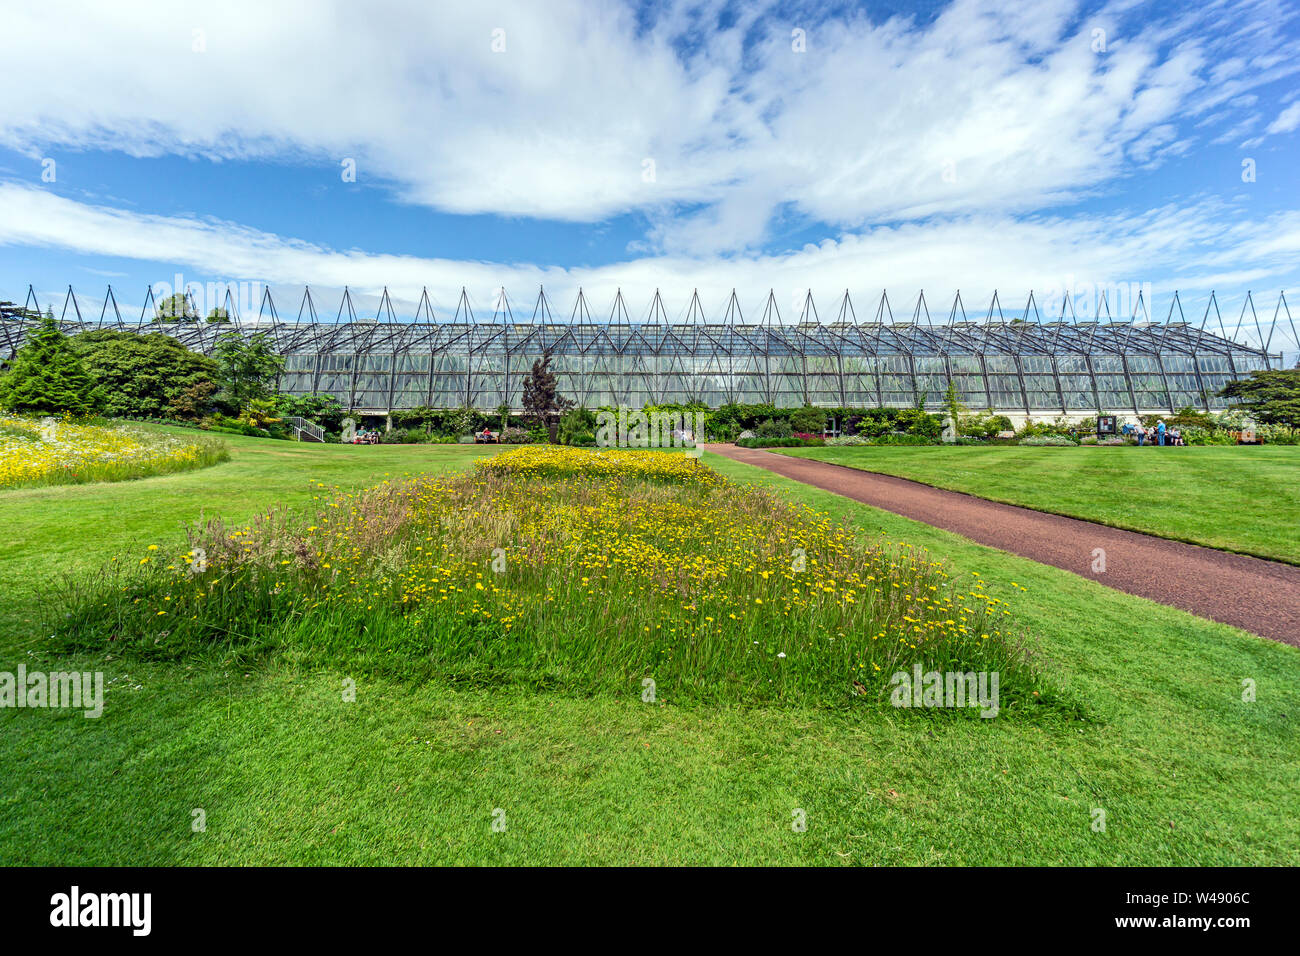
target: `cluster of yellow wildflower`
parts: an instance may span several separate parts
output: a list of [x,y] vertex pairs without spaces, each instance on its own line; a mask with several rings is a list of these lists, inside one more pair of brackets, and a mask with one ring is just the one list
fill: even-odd
[[0,413],[0,488],[34,484],[59,484],[117,480],[186,469],[206,463],[215,455],[214,441],[206,438],[192,440],[132,427],[79,424],[68,419],[31,417]]
[[[245,588],[247,568],[261,585],[298,595],[297,613],[324,608],[348,610],[363,618],[380,611],[426,627],[457,620],[527,643],[548,659],[616,655],[616,665],[634,672],[679,663],[682,672],[736,674],[761,657],[778,672],[813,662],[820,671],[867,677],[920,658],[968,659],[1004,639],[1005,601],[987,594],[982,583],[960,588],[928,551],[882,540],[867,545],[825,513],[789,503],[767,491],[726,481],[694,459],[679,454],[529,448],[480,461],[470,473],[387,482],[366,491],[325,494],[315,515],[297,521],[278,511],[240,528],[213,527],[193,544],[205,557],[207,571],[195,573],[193,550],[171,566],[175,579],[153,611],[200,618],[204,595]],[[566,468],[574,472],[556,478],[545,471]]]
[[479,469],[490,474],[530,478],[581,475],[597,478],[616,478],[710,485],[718,482],[719,476],[701,463],[699,459],[686,453],[625,449],[589,449],[572,447],[535,445],[521,447],[475,462]]

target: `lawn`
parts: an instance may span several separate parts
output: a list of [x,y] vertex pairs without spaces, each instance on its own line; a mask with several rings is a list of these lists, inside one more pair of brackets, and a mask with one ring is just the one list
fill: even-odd
[[[68,573],[97,568],[108,559],[165,539],[183,539],[182,526],[213,516],[241,522],[275,502],[302,508],[321,495],[316,483],[352,489],[405,474],[461,468],[476,457],[495,452],[496,446],[438,445],[322,445],[223,435],[232,460],[211,467],[147,479],[103,484],[32,487],[0,491],[0,593],[12,595],[28,591],[32,582],[50,582]],[[5,601],[0,607],[0,627],[5,633],[22,633],[21,623],[31,624],[30,603]],[[194,430],[162,427],[156,430],[183,436],[195,436]]]
[[[38,598],[29,586],[71,568],[86,569],[152,542],[181,543],[181,524],[204,513],[242,520],[278,501],[302,507],[319,494],[312,481],[356,489],[405,472],[461,468],[484,450],[451,446],[323,447],[231,438],[232,461],[202,471],[110,485],[0,492],[6,616],[0,666],[102,669],[109,684],[103,718],[40,710],[0,710],[0,758],[9,769],[0,803],[0,862],[116,864],[368,863],[1203,864],[1296,864],[1300,848],[1291,808],[1300,784],[1300,737],[1293,732],[1300,702],[1299,652],[728,460],[705,456],[717,471],[772,488],[854,524],[862,535],[925,546],[1003,590],[1026,588],[1015,603],[1019,619],[1041,637],[1042,663],[1088,708],[1092,720],[959,720],[781,705],[645,704],[638,693],[579,696],[509,685],[487,689],[299,665],[277,656],[247,668],[203,661],[149,662],[107,654],[55,657],[34,628]],[[1256,681],[1257,701],[1241,701],[1244,678]],[[1106,832],[1094,832],[1094,807],[1106,811]],[[341,700],[345,680],[356,683],[356,703]],[[795,810],[807,815],[804,833],[792,828]],[[207,829],[191,829],[200,808]]]
[[998,501],[1217,548],[1300,565],[1300,446],[1217,446],[1169,448],[1097,447],[852,446],[780,450],[784,453],[905,478]]

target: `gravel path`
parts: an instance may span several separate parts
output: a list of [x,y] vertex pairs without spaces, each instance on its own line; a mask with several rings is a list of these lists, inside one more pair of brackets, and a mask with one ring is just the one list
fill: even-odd
[[[899,478],[828,463],[728,445],[704,445],[706,450],[963,536],[978,542],[1080,575],[1112,588],[1156,601],[1284,643],[1300,646],[1300,567],[1193,545],[1000,503]],[[1104,551],[1105,571],[1094,571],[1095,548]]]

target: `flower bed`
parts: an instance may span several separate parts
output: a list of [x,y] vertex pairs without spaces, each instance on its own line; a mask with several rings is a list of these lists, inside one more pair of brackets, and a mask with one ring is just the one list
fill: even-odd
[[51,485],[125,480],[203,467],[229,458],[224,445],[215,439],[182,437],[125,425],[84,424],[65,419],[28,417],[0,413],[0,489],[28,485]]
[[1000,673],[1002,707],[1040,704],[1051,692],[1028,662],[1009,604],[970,573],[956,580],[935,555],[894,541],[862,542],[828,515],[788,503],[771,492],[727,481],[688,456],[665,453],[525,448],[478,461],[473,471],[448,478],[423,476],[354,493],[324,494],[315,513],[273,511],[246,525],[212,523],[193,536],[186,553],[146,552],[111,580],[72,596],[53,625],[70,647],[111,646],[120,651],[181,660],[205,650],[242,656],[284,650],[296,658],[484,683],[514,682],[639,694],[650,680],[664,699],[784,700],[844,704],[862,701],[888,706],[890,676],[913,667]]

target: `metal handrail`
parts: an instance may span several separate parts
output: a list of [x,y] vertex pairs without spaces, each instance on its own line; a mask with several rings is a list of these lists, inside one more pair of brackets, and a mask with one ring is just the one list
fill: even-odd
[[293,428],[295,440],[304,441],[304,435],[317,442],[325,442],[325,432],[322,426],[298,416],[291,416],[284,420]]

